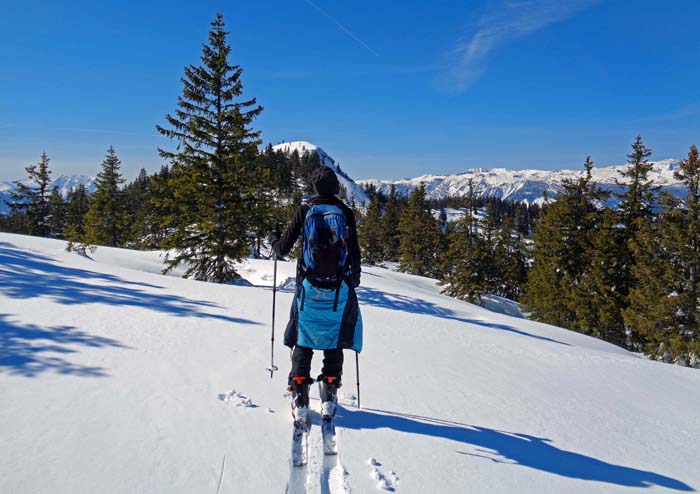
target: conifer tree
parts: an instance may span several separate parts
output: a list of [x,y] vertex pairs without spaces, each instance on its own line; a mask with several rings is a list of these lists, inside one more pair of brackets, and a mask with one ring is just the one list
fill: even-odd
[[655,202],[655,188],[652,181],[647,176],[652,169],[652,165],[648,159],[653,151],[644,145],[641,135],[637,137],[632,146],[633,151],[628,156],[628,167],[620,173],[622,180],[616,179],[617,185],[624,188],[624,192],[616,195],[621,201],[619,207],[622,222],[630,231],[632,235],[637,228],[639,219],[649,219],[652,215]]
[[126,185],[123,190],[124,197],[127,214],[127,231],[125,234],[125,241],[134,247],[141,247],[143,240],[147,234],[146,230],[145,221],[147,213],[146,202],[150,193],[150,179],[145,169],[141,169],[136,179]]
[[382,218],[382,224],[380,242],[383,251],[382,256],[383,260],[388,261],[395,262],[399,260],[400,253],[399,248],[400,244],[399,233],[399,222],[401,214],[401,205],[394,184],[391,184],[389,193]]
[[15,181],[16,190],[10,194],[11,201],[6,203],[11,207],[11,215],[17,218],[17,224],[20,233],[44,237],[49,236],[50,228],[47,221],[50,214],[49,197],[50,193],[51,173],[49,169],[49,159],[45,151],[43,152],[39,163],[25,168],[28,176],[26,181]]
[[66,203],[61,194],[58,187],[54,186],[48,199],[48,205],[49,213],[46,219],[46,222],[48,230],[47,235],[53,238],[63,238],[67,217]]
[[625,342],[626,331],[622,312],[626,305],[626,294],[622,291],[625,281],[625,257],[627,250],[626,232],[620,227],[617,213],[607,208],[603,208],[592,214],[592,220],[589,224],[589,247],[584,256],[588,263],[573,294],[572,302],[575,309],[576,320],[572,328],[587,334],[623,346]]
[[498,282],[493,289],[493,293],[509,299],[517,301],[522,294],[527,274],[527,260],[525,248],[520,231],[515,217],[507,216],[500,227],[496,244],[494,257],[496,265]]
[[229,64],[231,49],[228,42],[222,14],[218,13],[211,25],[208,42],[203,48],[200,66],[189,65],[182,80],[184,88],[174,115],[167,115],[168,128],[157,126],[158,132],[179,143],[176,151],[160,150],[161,156],[172,162],[174,177],[170,183],[178,210],[170,226],[172,233],[168,236],[166,245],[176,250],[168,262],[167,271],[182,263],[187,263],[186,277],[225,283],[240,277],[233,264],[247,255],[253,218],[248,209],[250,197],[255,195],[253,171],[257,165],[257,146],[261,143],[259,132],[252,130],[251,125],[262,110],[254,98],[243,99],[242,70],[241,66]]
[[178,207],[171,186],[176,176],[168,165],[163,165],[158,173],[149,176],[149,192],[145,201],[145,214],[143,220],[143,236],[140,242],[144,248],[169,248],[167,239],[172,232],[172,226],[178,213]]
[[562,191],[555,202],[549,204],[536,227],[534,237],[533,265],[529,272],[524,294],[521,301],[535,320],[585,332],[589,329],[579,326],[580,319],[577,314],[580,285],[590,264],[591,242],[591,233],[594,229],[598,212],[597,205],[605,194],[592,180],[592,162],[589,156],[584,164],[585,172],[578,180],[563,180]]
[[444,286],[443,292],[454,297],[476,303],[487,290],[487,279],[484,267],[487,254],[485,242],[478,232],[474,206],[475,197],[473,182],[470,178],[468,185],[469,191],[466,201],[465,214],[456,222],[450,225],[448,231],[448,246],[442,257],[442,269],[443,275],[441,281]]
[[102,169],[98,175],[95,184],[96,188],[90,199],[89,209],[85,218],[85,243],[115,247],[124,246],[128,231],[129,220],[126,199],[122,187],[125,181],[120,171],[121,163],[114,148],[110,146],[107,151],[106,156],[101,165]]
[[250,216],[248,219],[251,225],[251,243],[253,246],[253,254],[258,259],[261,255],[262,240],[273,230],[276,222],[279,222],[279,207],[276,203],[276,194],[273,194],[275,187],[272,174],[270,169],[264,166],[261,159],[258,157],[258,166],[256,166],[250,171],[252,182],[252,186],[246,195],[246,206]]
[[80,184],[69,192],[66,200],[65,211],[65,226],[63,234],[64,239],[68,240],[66,250],[70,252],[75,250],[84,253],[86,247],[82,243],[85,238],[85,220],[89,207],[89,196],[85,184]]
[[373,265],[382,259],[382,247],[381,243],[382,229],[382,224],[381,209],[378,196],[374,195],[371,200],[366,212],[362,217],[358,229],[359,242],[364,259],[367,263]]
[[486,206],[486,210],[480,226],[482,240],[484,253],[481,260],[480,267],[484,281],[484,289],[490,293],[499,293],[501,282],[501,263],[503,259],[497,256],[506,254],[503,252],[499,252],[498,237],[498,222],[499,224],[498,214],[493,202],[489,201]]
[[698,249],[700,245],[700,162],[697,149],[694,145],[675,176],[687,186],[687,195],[683,201],[668,194],[662,194],[663,211],[654,220],[641,223],[631,247],[637,261],[631,271],[636,282],[630,292],[630,304],[625,313],[625,323],[644,339],[646,353],[653,357],[686,365],[700,366],[700,283],[698,279]]
[[[622,282],[619,288],[624,297],[626,298],[636,282],[633,274],[637,260],[634,255],[632,244],[636,239],[637,232],[648,222],[652,219],[656,198],[656,189],[648,176],[653,167],[648,159],[652,153],[651,149],[644,145],[641,136],[638,136],[632,146],[632,152],[627,155],[628,159],[627,169],[620,173],[623,179],[616,181],[618,185],[624,187],[624,192],[616,195],[620,200],[619,211],[620,223],[624,226],[626,237],[627,248],[623,253],[623,261],[620,266]],[[642,336],[634,327],[628,326],[626,330],[625,346],[630,349],[641,351],[645,343]],[[629,300],[625,298],[625,306],[628,305]]]
[[426,191],[423,184],[414,190],[409,198],[408,203],[401,215],[398,227],[400,243],[400,269],[405,272],[422,276],[431,276],[435,274],[438,260],[437,256],[441,233],[429,205],[426,200]]

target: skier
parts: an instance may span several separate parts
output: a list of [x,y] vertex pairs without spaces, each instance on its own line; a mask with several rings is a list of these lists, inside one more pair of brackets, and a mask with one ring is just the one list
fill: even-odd
[[[292,349],[292,367],[289,375],[288,390],[292,392],[292,408],[296,429],[308,431],[309,385],[314,382],[310,375],[313,349],[324,351],[322,372],[318,377],[325,437],[326,431],[334,432],[333,420],[337,398],[337,390],[341,384],[343,361],[343,349],[348,348],[360,352],[362,345],[362,322],[355,289],[360,283],[361,257],[354,214],[337,196],[340,186],[333,169],[323,166],[312,173],[311,183],[316,195],[296,210],[291,223],[281,237],[279,230],[270,235],[273,251],[279,258],[287,255],[302,235],[302,253],[297,263],[296,291],[284,337],[284,344]],[[334,443],[328,446],[334,449]]]

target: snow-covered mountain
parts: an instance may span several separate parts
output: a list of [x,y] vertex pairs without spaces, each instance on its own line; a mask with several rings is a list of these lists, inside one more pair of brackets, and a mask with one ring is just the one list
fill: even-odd
[[284,143],[273,146],[274,150],[283,152],[287,154],[291,154],[296,150],[301,157],[306,153],[318,153],[321,162],[336,172],[341,185],[347,191],[348,200],[353,199],[359,205],[368,204],[370,200],[360,185],[359,185],[343,171],[340,168],[336,161],[321,148],[309,142],[303,141],[293,141],[295,142]]
[[[164,253],[101,248],[88,258],[65,252],[65,242],[0,233],[0,492],[4,494],[259,493],[290,493],[505,494],[679,493],[700,490],[700,370],[651,361],[607,343],[563,329],[522,319],[514,303],[488,297],[489,310],[442,295],[434,280],[365,266],[358,294],[365,330],[365,345],[360,357],[361,407],[357,407],[354,355],[347,351],[337,419],[339,456],[322,456],[318,392],[313,386],[309,465],[299,470],[289,466],[292,420],[285,389],[290,365],[281,335],[293,296],[294,263],[279,262],[274,379],[269,375],[273,261],[252,260],[239,267],[247,284],[219,285],[159,275]],[[323,356],[316,352],[311,375],[317,376]]]
[[[444,198],[450,196],[465,196],[469,193],[468,181],[472,178],[475,193],[482,197],[494,197],[517,202],[544,203],[543,194],[547,190],[548,198],[554,198],[561,190],[561,182],[565,179],[575,179],[583,174],[583,170],[565,170],[555,171],[533,170],[511,170],[503,168],[485,169],[476,167],[459,174],[445,175],[427,175],[399,180],[385,180],[369,179],[356,181],[361,185],[371,184],[387,194],[391,185],[395,185],[397,192],[405,195],[422,183],[426,184],[426,191],[429,198]],[[654,162],[649,178],[668,192],[681,196],[684,192],[682,187],[673,175],[678,168],[678,161],[671,159]],[[593,179],[606,189],[616,192],[621,190],[616,184],[615,179],[621,178],[619,172],[625,169],[626,165],[593,168]]]
[[[49,187],[49,191],[56,187],[65,199],[71,190],[76,188],[82,184],[86,186],[89,193],[94,193],[96,177],[76,174],[74,175],[61,175],[52,181]],[[5,214],[10,210],[5,201],[11,201],[11,193],[16,190],[16,185],[12,182],[0,182],[0,214]]]

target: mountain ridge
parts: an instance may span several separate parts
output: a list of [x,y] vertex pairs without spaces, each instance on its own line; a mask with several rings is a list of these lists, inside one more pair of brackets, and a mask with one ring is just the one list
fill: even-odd
[[[416,177],[396,180],[362,179],[356,182],[363,186],[372,185],[385,194],[389,192],[391,185],[395,186],[398,194],[407,195],[422,183],[426,185],[427,197],[433,199],[441,199],[451,196],[466,196],[469,191],[469,179],[473,179],[475,194],[480,197],[495,197],[505,200],[542,205],[545,201],[543,195],[546,190],[549,198],[555,197],[562,189],[561,184],[563,180],[575,180],[583,175],[583,170],[566,169],[549,171],[536,169],[512,170],[505,168],[472,168],[456,174],[427,174]],[[684,189],[681,183],[673,175],[680,165],[677,159],[665,159],[653,162],[650,178],[663,189],[675,195],[681,195]],[[604,167],[593,167],[592,178],[604,189],[619,193],[623,189],[615,181],[622,178],[620,174],[628,165],[612,165]],[[611,198],[610,203],[616,203],[615,199]]]

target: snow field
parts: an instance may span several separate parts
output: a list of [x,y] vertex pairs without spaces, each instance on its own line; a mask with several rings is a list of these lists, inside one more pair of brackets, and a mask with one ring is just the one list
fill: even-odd
[[[279,263],[275,359],[280,369],[271,380],[269,372],[272,262],[251,260],[240,267],[246,283],[223,286],[160,275],[160,253],[101,248],[88,258],[64,252],[64,242],[0,233],[0,439],[0,493],[94,493],[285,492],[296,472],[290,468],[291,416],[285,391],[289,352],[280,342],[293,292],[294,263]],[[595,493],[690,492],[700,488],[700,371],[650,361],[599,340],[516,317],[517,308],[505,300],[489,298],[487,305],[499,313],[443,296],[433,280],[367,267],[358,291],[365,325],[365,349],[360,357],[362,409],[356,408],[354,356],[348,351],[337,419],[339,456],[322,456],[317,391],[312,387],[311,459],[296,486],[309,493],[364,493],[393,491],[403,493]],[[315,355],[312,372],[320,370],[321,356]]]

